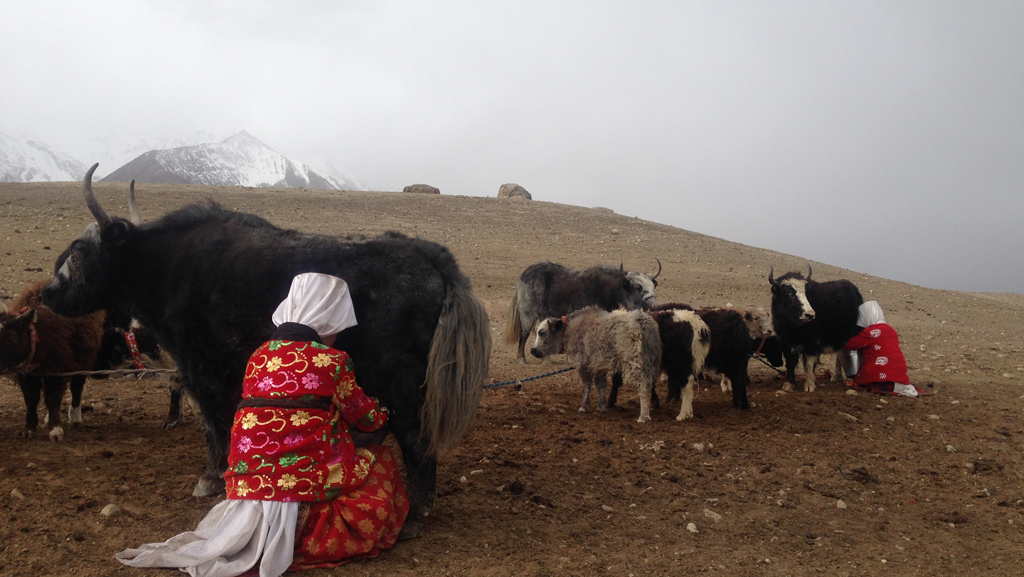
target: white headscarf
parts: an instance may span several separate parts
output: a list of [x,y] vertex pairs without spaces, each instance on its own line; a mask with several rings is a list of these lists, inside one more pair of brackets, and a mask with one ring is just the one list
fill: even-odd
[[276,327],[287,322],[299,323],[310,327],[323,338],[336,334],[347,328],[358,325],[347,283],[338,277],[317,273],[303,273],[294,277],[287,297],[280,304],[274,313],[272,319]]
[[857,326],[864,328],[876,324],[885,323],[884,314],[877,301],[868,301],[859,306],[858,313]]

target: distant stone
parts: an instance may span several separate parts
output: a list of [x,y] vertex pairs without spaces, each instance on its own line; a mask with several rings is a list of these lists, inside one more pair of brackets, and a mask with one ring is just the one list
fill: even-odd
[[716,522],[721,521],[723,517],[719,514],[709,509],[704,509],[704,516],[707,518],[712,520]]
[[423,184],[413,184],[403,188],[403,192],[410,193],[433,194],[440,194],[440,190],[437,188],[429,185]]
[[10,495],[14,498],[23,500],[25,498],[23,494],[19,489],[16,488],[11,491]]
[[699,532],[695,523],[691,522],[687,524],[686,529],[688,531],[695,534]]
[[614,511],[614,508],[610,506],[606,505],[602,505],[601,507],[603,511],[608,512],[610,512],[609,513]]
[[121,513],[121,509],[117,505],[113,504],[109,504],[101,510],[101,515],[108,517],[115,517]]
[[847,504],[842,500],[837,500],[836,505],[838,509],[847,509]]
[[533,200],[531,194],[518,184],[514,183],[507,183],[500,186],[497,198],[521,198],[529,200]]

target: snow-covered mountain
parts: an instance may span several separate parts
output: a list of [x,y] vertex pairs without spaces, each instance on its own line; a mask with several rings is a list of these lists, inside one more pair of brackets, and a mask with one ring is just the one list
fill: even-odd
[[365,190],[361,183],[347,178],[321,173],[300,162],[287,158],[243,130],[219,142],[146,152],[105,177],[104,181],[125,181],[135,180],[140,182],[263,187],[295,187],[321,189]]
[[222,139],[208,132],[200,132],[183,139],[152,141],[127,136],[63,133],[42,133],[43,138],[11,137],[0,134],[0,182],[75,181],[82,178],[88,166],[95,162],[100,164],[94,176],[98,180],[182,183],[220,185],[297,187],[327,189],[368,190],[365,184],[349,173],[319,158],[310,165],[285,157],[243,130]]
[[86,170],[86,166],[66,153],[59,152],[42,143],[25,137],[15,138],[0,133],[0,182],[70,181],[81,179]]

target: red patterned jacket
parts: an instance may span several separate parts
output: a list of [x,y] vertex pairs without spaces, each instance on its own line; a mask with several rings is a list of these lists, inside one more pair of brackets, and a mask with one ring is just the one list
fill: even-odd
[[[330,499],[354,486],[359,486],[373,463],[372,454],[353,445],[348,426],[353,424],[363,431],[375,431],[385,424],[386,416],[355,382],[350,359],[346,353],[318,343],[271,340],[257,349],[250,358],[243,383],[243,406],[236,412],[231,432],[231,443],[225,480],[228,498],[285,501],[318,501]],[[308,406],[301,408],[283,406],[296,401]],[[280,406],[274,406],[274,401],[283,401]]]
[[907,363],[899,345],[899,339],[895,330],[885,322],[865,327],[860,333],[849,340],[843,348],[847,350],[857,350],[861,352],[860,366],[854,380],[857,385],[878,382],[892,382],[904,384],[910,384]]

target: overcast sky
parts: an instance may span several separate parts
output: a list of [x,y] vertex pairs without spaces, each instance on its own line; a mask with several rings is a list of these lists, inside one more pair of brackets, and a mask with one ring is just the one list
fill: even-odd
[[829,2],[480,1],[476,2],[135,0],[102,2],[6,0],[0,22],[0,133],[67,131],[124,134],[156,139],[244,129],[295,160],[324,157],[377,190],[399,190],[412,182],[435,185],[445,194],[495,196],[501,183],[518,182],[538,200],[595,207],[931,288],[1024,292],[1024,1]]

